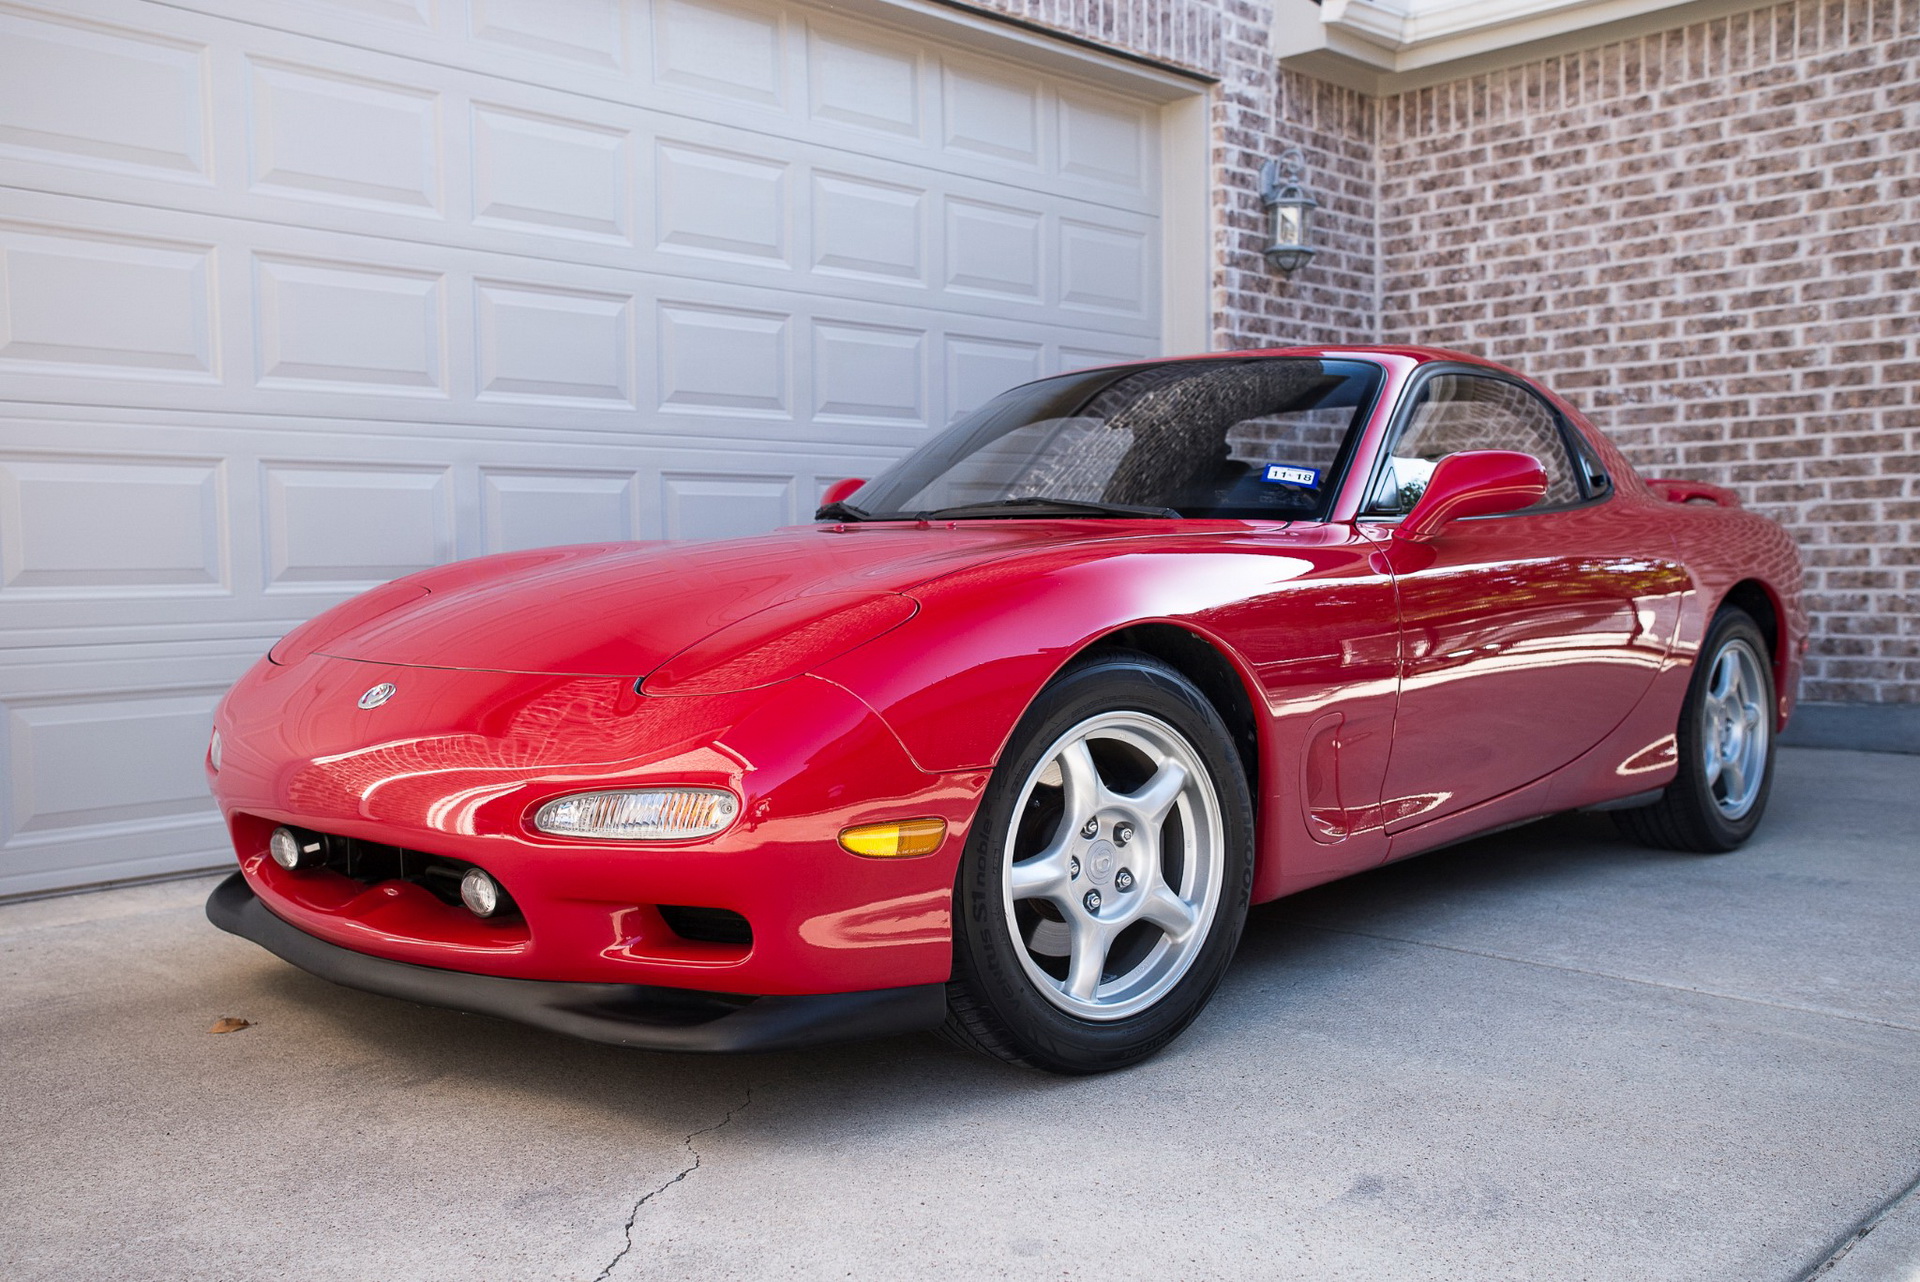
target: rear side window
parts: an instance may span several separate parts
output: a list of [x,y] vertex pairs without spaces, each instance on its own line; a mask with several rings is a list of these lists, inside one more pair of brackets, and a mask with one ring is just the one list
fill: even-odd
[[1500,379],[1468,374],[1444,374],[1428,379],[1417,392],[1415,404],[1390,444],[1364,513],[1368,515],[1404,515],[1417,502],[1439,461],[1448,455],[1469,450],[1508,450],[1526,453],[1540,462],[1548,477],[1547,492],[1537,507],[1554,507],[1578,503],[1585,497],[1556,415],[1539,397],[1520,385]]

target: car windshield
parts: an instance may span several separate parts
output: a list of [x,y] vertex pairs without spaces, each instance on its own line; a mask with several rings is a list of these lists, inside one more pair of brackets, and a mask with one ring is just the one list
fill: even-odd
[[1367,362],[1284,357],[1188,360],[1068,374],[1013,388],[966,416],[842,503],[821,510],[827,516],[857,519],[975,519],[1028,516],[1176,516],[1192,518],[1316,519],[1325,506],[1347,442],[1373,398],[1381,372]]

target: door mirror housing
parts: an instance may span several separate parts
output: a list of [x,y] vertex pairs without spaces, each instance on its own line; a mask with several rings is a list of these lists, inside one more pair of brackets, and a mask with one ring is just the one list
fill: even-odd
[[845,500],[866,484],[866,478],[845,478],[834,482],[827,487],[822,495],[820,506],[825,506]]
[[1463,517],[1511,513],[1534,505],[1546,494],[1548,480],[1542,464],[1529,454],[1502,450],[1473,450],[1448,455],[1438,462],[1420,499],[1395,530],[1395,538],[1415,542],[1428,542],[1438,537],[1446,525]]

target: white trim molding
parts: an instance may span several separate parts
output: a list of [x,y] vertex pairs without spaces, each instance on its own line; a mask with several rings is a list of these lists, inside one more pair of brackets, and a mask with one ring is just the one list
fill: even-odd
[[1390,94],[1533,60],[1610,43],[1762,6],[1772,0],[1323,0],[1277,0],[1274,49],[1283,66],[1374,95]]

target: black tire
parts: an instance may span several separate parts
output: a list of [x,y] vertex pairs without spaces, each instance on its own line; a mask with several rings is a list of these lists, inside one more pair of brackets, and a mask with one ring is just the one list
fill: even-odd
[[[1726,607],[1715,617],[1696,662],[1677,728],[1678,774],[1657,801],[1646,806],[1612,812],[1618,829],[1632,840],[1651,847],[1691,853],[1716,854],[1734,850],[1750,838],[1763,817],[1772,782],[1775,751],[1774,719],[1777,709],[1770,650],[1761,631],[1750,616],[1736,607]],[[1765,737],[1763,764],[1756,794],[1743,812],[1734,817],[1726,813],[1709,779],[1706,759],[1708,691],[1717,665],[1731,648],[1744,647],[1758,659],[1757,674]]]
[[[1096,1073],[1128,1066],[1156,1053],[1181,1033],[1207,1003],[1231,960],[1245,921],[1252,883],[1253,813],[1245,772],[1227,727],[1201,692],[1176,670],[1149,656],[1119,651],[1098,653],[1071,666],[1040,693],[1017,727],[986,791],[958,870],[954,896],[954,963],[944,1035],[961,1045],[1016,1064],[1064,1074]],[[1210,921],[1196,910],[1191,944],[1179,945],[1186,969],[1161,981],[1168,986],[1139,1011],[1112,1018],[1081,1018],[1058,1004],[1073,999],[1061,991],[1049,998],[1030,972],[1039,955],[1015,939],[1005,878],[1012,859],[1010,841],[1024,789],[1026,821],[1058,848],[1072,842],[1064,809],[1068,786],[1059,782],[1061,804],[1036,821],[1044,778],[1056,768],[1040,758],[1060,741],[1101,716],[1143,715],[1175,730],[1209,779],[1222,841],[1208,841],[1210,866],[1195,858],[1192,871],[1174,873],[1192,886],[1207,866],[1206,884],[1219,884]],[[1178,838],[1185,828],[1161,828],[1129,853],[1106,847],[1121,863],[1146,862],[1139,878],[1162,876],[1168,855],[1146,856],[1169,830]],[[1107,872],[1108,907],[1117,911],[1131,902],[1121,895],[1145,888],[1129,873]],[[1082,895],[1103,862],[1089,846],[1085,882],[1075,855],[1073,883],[1057,882],[1069,898]],[[1058,911],[1064,931],[1067,911],[1029,902],[1013,912]],[[1097,983],[1106,985],[1112,956],[1103,945]],[[1164,956],[1173,953],[1175,934],[1166,934]],[[1123,933],[1114,938],[1113,953],[1120,953]],[[1126,845],[1116,825],[1111,840]],[[1104,786],[1109,766],[1097,767]]]

